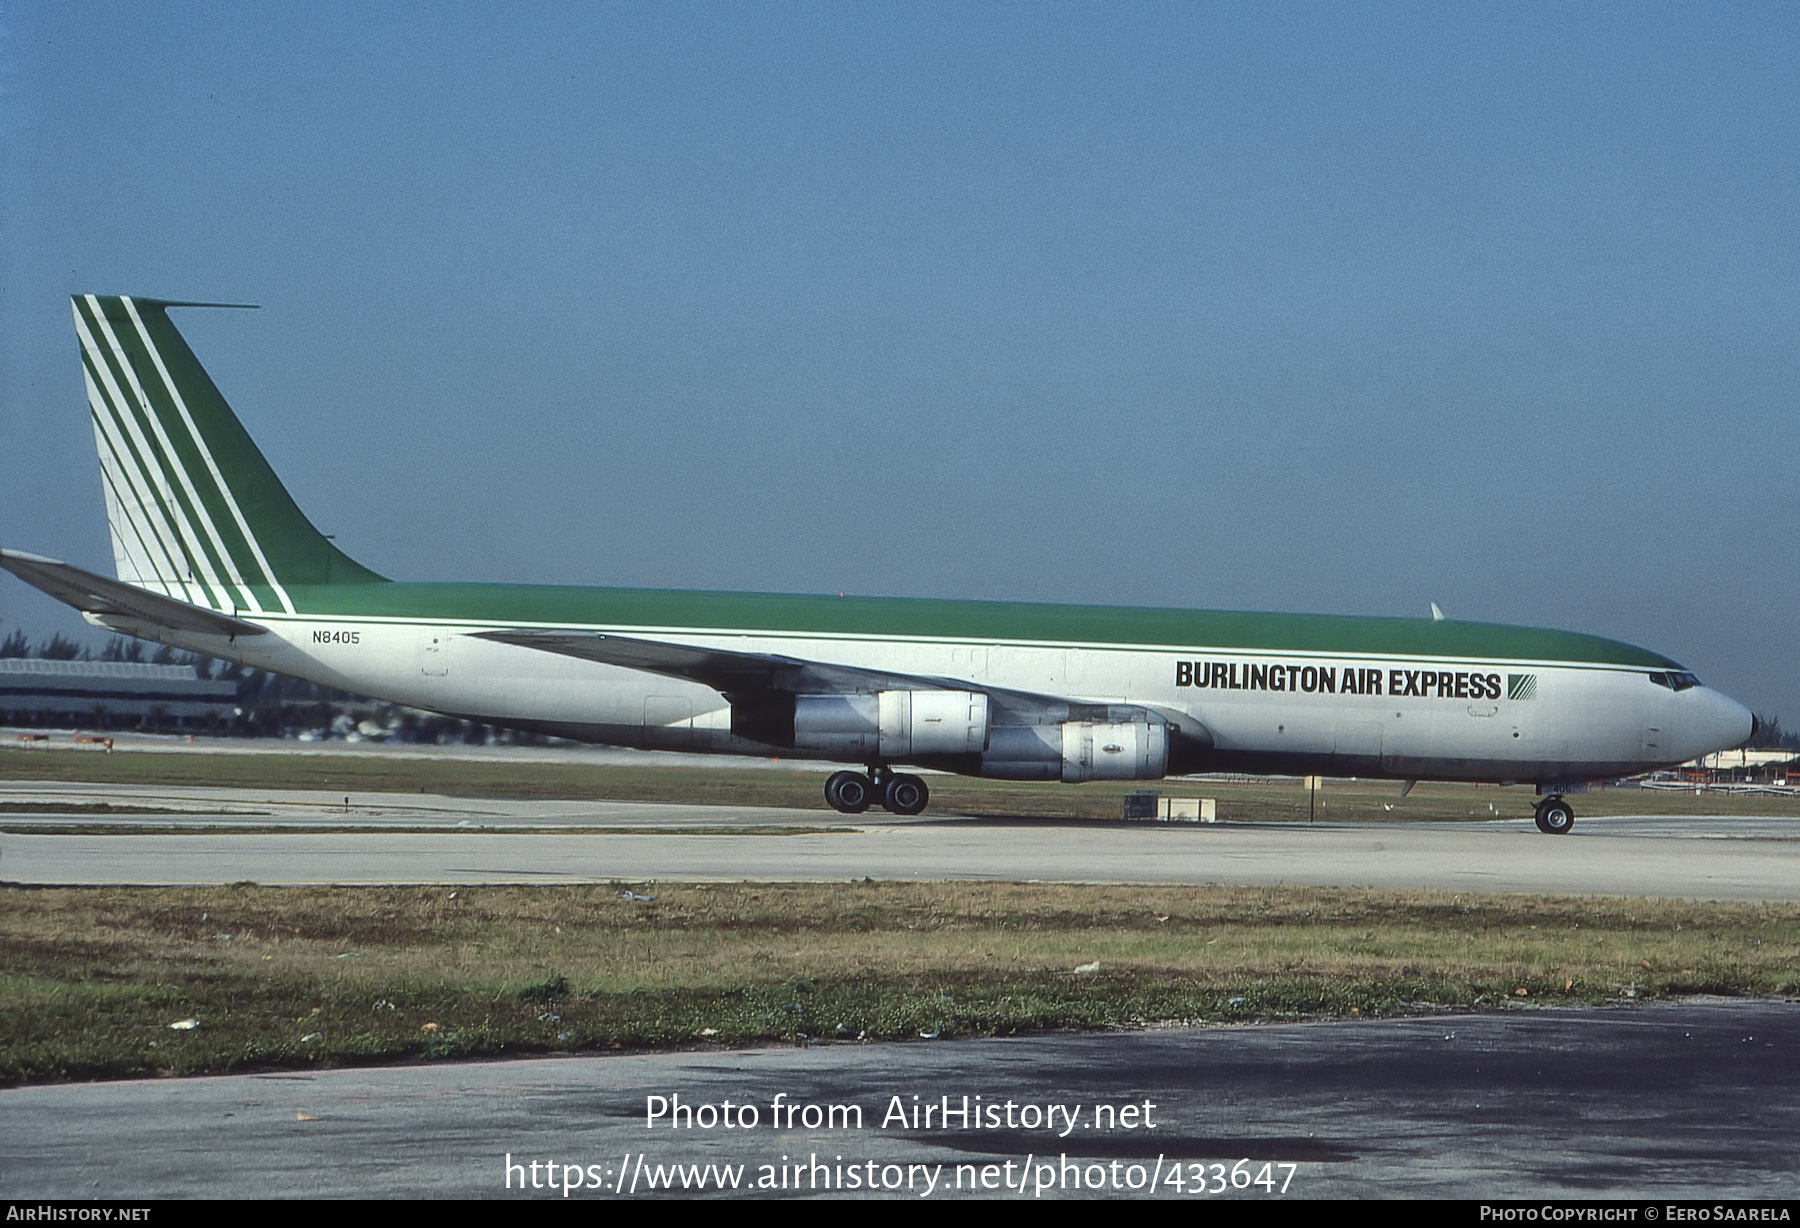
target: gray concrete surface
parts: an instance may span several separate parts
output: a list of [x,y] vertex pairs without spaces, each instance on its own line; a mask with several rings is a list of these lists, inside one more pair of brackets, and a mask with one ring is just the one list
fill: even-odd
[[[387,829],[543,828],[740,826],[857,827],[932,825],[960,817],[937,810],[913,820],[899,819],[878,809],[860,816],[843,816],[820,807],[805,809],[594,800],[478,798],[423,794],[223,787],[0,781],[0,825],[57,826],[73,830],[96,825],[201,828],[309,827]],[[1581,836],[1652,836],[1676,839],[1800,841],[1800,816],[1707,816],[1641,814],[1579,817],[1576,830]],[[1388,828],[1537,834],[1529,818],[1396,823]],[[155,813],[106,815],[58,813],[53,806],[99,805],[145,808]],[[1383,825],[1319,823],[1313,826],[1369,830]]]
[[[927,1165],[938,1174],[933,1198],[953,1197],[960,1164],[965,1196],[985,1165],[1011,1162],[1031,1198],[1046,1161],[1065,1183],[1060,1157],[1081,1161],[1081,1189],[1047,1188],[1042,1196],[1144,1196],[1114,1185],[1204,1163],[1208,1190],[1242,1158],[1296,1197],[1635,1198],[1791,1198],[1800,1184],[1800,1004],[1714,1000],[1594,1010],[1512,1010],[1490,1015],[799,1049],[585,1057],[21,1088],[0,1091],[0,1195],[8,1198],[329,1197],[506,1197],[506,1155],[519,1165],[511,1197],[563,1197],[560,1189],[527,1189],[533,1161],[582,1167],[580,1197],[616,1197],[622,1191],[652,1198],[645,1174],[678,1163],[742,1165],[752,1187],[760,1166],[821,1160],[836,1188],[840,1165],[915,1183],[891,1196],[923,1198],[926,1170],[883,1170],[885,1165]],[[1015,1104],[1015,1129],[881,1127],[895,1096],[902,1108],[966,1096],[985,1105]],[[756,1129],[646,1129],[649,1096],[758,1107]],[[772,1125],[770,1106],[781,1093],[789,1104],[860,1105],[862,1129]],[[1144,1105],[1155,1128],[1095,1128],[1093,1105]],[[1023,1128],[1024,1104],[1072,1106],[1075,1129]],[[1161,1188],[1167,1198],[1276,1197],[1260,1187],[1200,1195]]]
[[[181,828],[186,830],[285,829],[444,830],[531,828],[578,830],[597,827],[670,828],[787,826],[813,828],[842,826],[844,817],[823,808],[811,809],[552,799],[474,798],[412,793],[346,793],[342,791],[0,782],[0,826],[58,827],[74,832],[93,827]],[[57,812],[52,806],[102,805],[142,808],[149,813],[94,814]],[[46,805],[44,812],[32,812],[31,805]]]
[[[1545,837],[1522,821],[1361,825],[1116,823],[1092,821],[836,815],[828,811],[632,802],[526,801],[401,794],[344,795],[316,791],[10,784],[0,785],[0,801],[27,808],[0,816],[0,825],[63,829],[55,834],[0,832],[0,880],[21,883],[365,883],[907,878],[1290,884],[1768,900],[1800,899],[1800,820],[1633,817],[1581,820],[1570,837]],[[103,802],[181,812],[100,816],[29,812],[29,805]],[[100,834],[94,828],[187,828],[180,832]],[[777,829],[778,834],[736,834],[747,828]]]
[[[1800,816],[1745,815],[1741,816],[1710,816],[1646,814],[1595,816],[1581,814],[1577,798],[1577,818],[1575,831],[1586,837],[1603,836],[1657,837],[1688,840],[1800,840]],[[1534,832],[1536,828],[1530,819],[1493,820],[1483,825],[1499,830]]]

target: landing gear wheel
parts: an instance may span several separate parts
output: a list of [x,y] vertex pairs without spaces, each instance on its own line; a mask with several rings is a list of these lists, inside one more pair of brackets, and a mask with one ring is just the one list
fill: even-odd
[[894,814],[906,816],[917,815],[925,809],[930,796],[924,781],[917,776],[901,774],[889,777],[882,792],[882,802],[885,808]]
[[1572,828],[1574,823],[1574,814],[1572,808],[1562,797],[1555,796],[1545,799],[1537,805],[1535,815],[1536,825],[1541,832],[1551,835],[1567,834]]
[[875,795],[874,785],[869,777],[851,771],[841,771],[831,775],[825,785],[825,797],[830,806],[841,813],[856,814],[867,810]]

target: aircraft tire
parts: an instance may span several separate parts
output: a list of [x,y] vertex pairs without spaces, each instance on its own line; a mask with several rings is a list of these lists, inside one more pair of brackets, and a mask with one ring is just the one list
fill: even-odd
[[890,777],[883,791],[882,801],[884,808],[897,815],[909,816],[921,813],[928,804],[929,792],[925,782],[917,776],[902,774]]
[[1569,804],[1561,797],[1552,797],[1538,804],[1535,814],[1536,827],[1542,832],[1549,835],[1563,835],[1569,833],[1574,823],[1574,813]]
[[825,796],[829,805],[840,813],[855,814],[866,811],[874,799],[875,790],[872,781],[866,776],[851,771],[841,771],[831,775],[825,783]]

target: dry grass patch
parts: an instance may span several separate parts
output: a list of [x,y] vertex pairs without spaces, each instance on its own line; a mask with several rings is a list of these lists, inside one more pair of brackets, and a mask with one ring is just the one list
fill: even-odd
[[395,888],[7,888],[0,892],[0,1079],[21,1081],[595,1048],[847,1040],[1454,1009],[1700,993],[1800,993],[1800,907],[1349,890],[866,882],[843,884],[701,884]]

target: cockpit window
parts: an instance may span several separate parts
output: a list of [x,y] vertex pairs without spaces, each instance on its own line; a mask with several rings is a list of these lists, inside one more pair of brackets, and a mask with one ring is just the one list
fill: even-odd
[[1653,672],[1647,676],[1655,684],[1678,692],[1701,685],[1696,675],[1685,671]]

